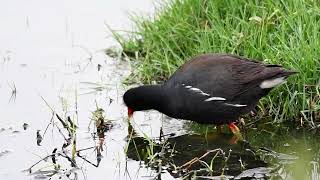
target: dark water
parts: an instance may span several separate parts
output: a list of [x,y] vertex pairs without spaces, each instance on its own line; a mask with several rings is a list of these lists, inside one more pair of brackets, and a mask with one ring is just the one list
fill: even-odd
[[[130,63],[104,55],[105,48],[116,45],[106,28],[105,23],[116,29],[130,30],[131,26],[127,11],[142,12],[153,12],[154,7],[150,1],[92,1],[88,2],[78,1],[59,1],[45,2],[37,0],[25,2],[13,1],[0,1],[0,18],[2,25],[0,36],[0,115],[0,179],[151,179],[160,178],[164,179],[201,178],[262,178],[285,179],[319,179],[319,150],[318,137],[311,134],[268,125],[255,129],[251,127],[243,130],[245,141],[237,141],[227,130],[222,134],[215,133],[214,127],[199,127],[183,121],[168,118],[154,111],[136,113],[129,126],[121,96],[128,87],[122,83],[130,74]],[[70,126],[68,118],[79,127],[71,130],[64,127],[59,118]],[[106,122],[102,132],[96,132],[99,118]],[[100,115],[96,109],[102,109]]]

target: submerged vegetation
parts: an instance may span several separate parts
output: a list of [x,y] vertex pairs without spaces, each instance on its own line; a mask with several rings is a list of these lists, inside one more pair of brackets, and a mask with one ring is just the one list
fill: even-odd
[[181,65],[193,56],[204,53],[229,53],[247,57],[271,64],[279,64],[289,69],[298,70],[299,74],[289,79],[288,83],[277,88],[267,97],[262,100],[259,106],[260,112],[264,117],[272,116],[274,122],[293,121],[298,125],[314,129],[318,129],[320,116],[319,112],[320,106],[320,53],[318,49],[320,45],[320,4],[316,1],[303,0],[281,1],[248,1],[234,0],[218,1],[196,0],[174,0],[163,4],[157,11],[154,18],[133,17],[138,30],[137,33],[133,33],[128,37],[113,31],[115,37],[122,46],[124,54],[134,60],[135,70],[133,77],[148,83],[155,81],[161,82],[169,76]]
[[[83,164],[85,163],[98,168],[103,157],[102,154],[105,150],[105,133],[110,130],[112,126],[111,121],[105,118],[104,110],[98,106],[96,101],[96,110],[92,112],[92,117],[87,128],[91,133],[91,138],[95,143],[94,147],[85,145],[83,149],[78,146],[84,146],[78,144],[77,136],[79,135],[78,130],[78,112],[77,97],[75,100],[75,108],[74,112],[68,110],[68,105],[65,99],[61,98],[63,108],[63,112],[59,115],[48,103],[42,96],[43,100],[50,110],[52,114],[50,120],[42,135],[41,130],[37,130],[36,142],[39,147],[43,144],[49,149],[52,148],[52,152],[33,164],[24,171],[27,172],[36,179],[56,178],[59,179],[78,179],[79,174],[76,170],[83,170]],[[55,136],[59,138],[59,146],[51,147],[46,141],[53,140],[47,137],[51,130],[52,136]],[[70,113],[70,115],[66,114]]]

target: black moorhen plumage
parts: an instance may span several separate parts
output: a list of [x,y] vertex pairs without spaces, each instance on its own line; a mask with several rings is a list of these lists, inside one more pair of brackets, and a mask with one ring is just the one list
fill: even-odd
[[285,82],[286,78],[297,72],[287,70],[278,65],[266,65],[256,61],[233,55],[221,54],[206,54],[195,57],[180,67],[167,81],[160,85],[146,85],[130,89],[126,91],[123,98],[125,103],[128,108],[128,115],[131,117],[134,111],[139,111],[153,109],[157,110],[173,118],[189,120],[201,123],[207,123],[219,125],[228,124],[230,129],[235,134],[240,132],[234,123],[241,114],[245,114],[251,111],[257,104],[260,98],[268,94],[272,88]]

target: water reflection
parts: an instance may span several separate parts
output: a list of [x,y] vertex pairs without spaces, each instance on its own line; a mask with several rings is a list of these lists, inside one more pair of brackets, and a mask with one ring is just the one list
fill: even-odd
[[[243,142],[234,143],[234,136],[230,134],[215,133],[211,133],[207,135],[188,134],[180,136],[167,136],[163,138],[151,139],[147,137],[143,137],[135,136],[136,134],[133,129],[129,125],[129,135],[133,135],[128,140],[129,146],[128,144],[127,156],[132,159],[139,161],[144,161],[145,164],[152,167],[157,171],[165,170],[169,172],[172,176],[176,177],[185,176],[183,177],[202,176],[218,176],[222,175],[237,176],[244,170],[267,166],[266,162],[260,159],[260,157],[255,153],[255,149],[251,147],[249,143],[242,141]],[[268,172],[267,170],[263,175],[266,176]]]
[[[308,144],[316,141],[309,138],[310,134],[307,135],[300,132],[293,132],[294,136],[280,128],[272,132],[282,131],[271,137],[266,134],[268,128],[264,131],[258,131],[254,129],[248,129],[245,135],[247,141],[240,141],[234,143],[233,134],[227,134],[212,132],[200,135],[192,133],[178,136],[171,134],[151,139],[145,136],[139,136],[130,125],[128,131],[128,145],[127,156],[131,159],[144,162],[144,165],[151,167],[160,174],[163,172],[168,172],[174,177],[194,178],[197,177],[212,179],[213,178],[232,178],[236,179],[249,178],[298,179],[319,179],[319,149],[319,145],[313,144]],[[260,138],[265,140],[258,141]]]
[[[132,175],[137,174],[133,179],[150,178],[164,179],[169,177],[182,178],[203,178],[212,179],[216,178],[246,179],[250,178],[259,179],[269,178],[278,179],[315,179],[319,178],[318,170],[319,170],[318,160],[319,150],[317,145],[308,143],[315,142],[314,139],[305,140],[303,134],[296,132],[294,136],[278,133],[271,137],[266,135],[269,133],[266,126],[264,131],[257,131],[253,129],[247,129],[245,136],[248,141],[234,141],[233,134],[211,132],[204,134],[196,134],[190,131],[182,135],[174,132],[168,133],[160,127],[159,132],[154,132],[157,136],[146,133],[141,133],[141,130],[131,125],[132,121],[128,122],[126,118],[122,118],[124,123],[120,126],[114,121],[110,121],[105,118],[103,109],[97,107],[96,111],[92,112],[92,128],[89,129],[90,139],[94,141],[94,146],[85,145],[83,144],[73,152],[73,145],[76,144],[73,137],[83,135],[79,129],[71,133],[67,129],[72,126],[68,116],[65,118],[55,115],[55,121],[57,122],[53,128],[61,133],[61,128],[65,128],[60,148],[54,148],[50,155],[46,156],[40,161],[31,166],[29,172],[36,178],[53,177],[57,178],[68,177],[69,179],[84,178],[78,174],[85,169],[81,168],[86,165],[96,169],[99,173],[102,169],[100,164],[104,165],[110,162],[110,158],[115,158],[114,153],[123,151],[126,158],[119,160],[117,168],[120,174],[114,177],[132,179]],[[117,143],[122,141],[126,143],[122,145],[123,149],[115,150],[112,138],[117,138],[117,131],[121,129],[120,133],[126,135],[122,140],[118,140]],[[37,168],[46,165],[50,168]],[[157,119],[153,119],[148,123],[153,123]],[[87,142],[80,139],[80,143]],[[122,128],[127,126],[127,130]],[[264,138],[266,141],[259,140]],[[132,162],[136,162],[134,166]],[[123,162],[126,166],[122,166]]]

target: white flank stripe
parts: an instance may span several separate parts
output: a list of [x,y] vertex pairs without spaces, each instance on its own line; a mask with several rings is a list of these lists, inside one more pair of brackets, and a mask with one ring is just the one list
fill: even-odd
[[223,101],[227,99],[220,97],[212,97],[210,98],[209,98],[205,100],[206,102],[211,101],[219,101],[223,100]]
[[244,107],[248,105],[237,104],[234,104],[224,103],[229,106],[240,107]]
[[202,92],[201,94],[205,96],[211,96],[209,94]]
[[199,90],[201,89],[195,88],[192,88],[188,89],[193,91],[202,93],[204,91]]
[[193,91],[197,93],[199,93],[204,96],[209,96],[211,95],[204,92],[198,88],[195,88],[191,86],[187,86],[184,85],[186,84],[181,84],[184,86],[186,87],[184,88],[186,88],[191,91]]
[[263,81],[260,85],[260,88],[265,89],[272,88],[285,82],[285,81],[284,77],[281,77],[279,78],[268,80]]

